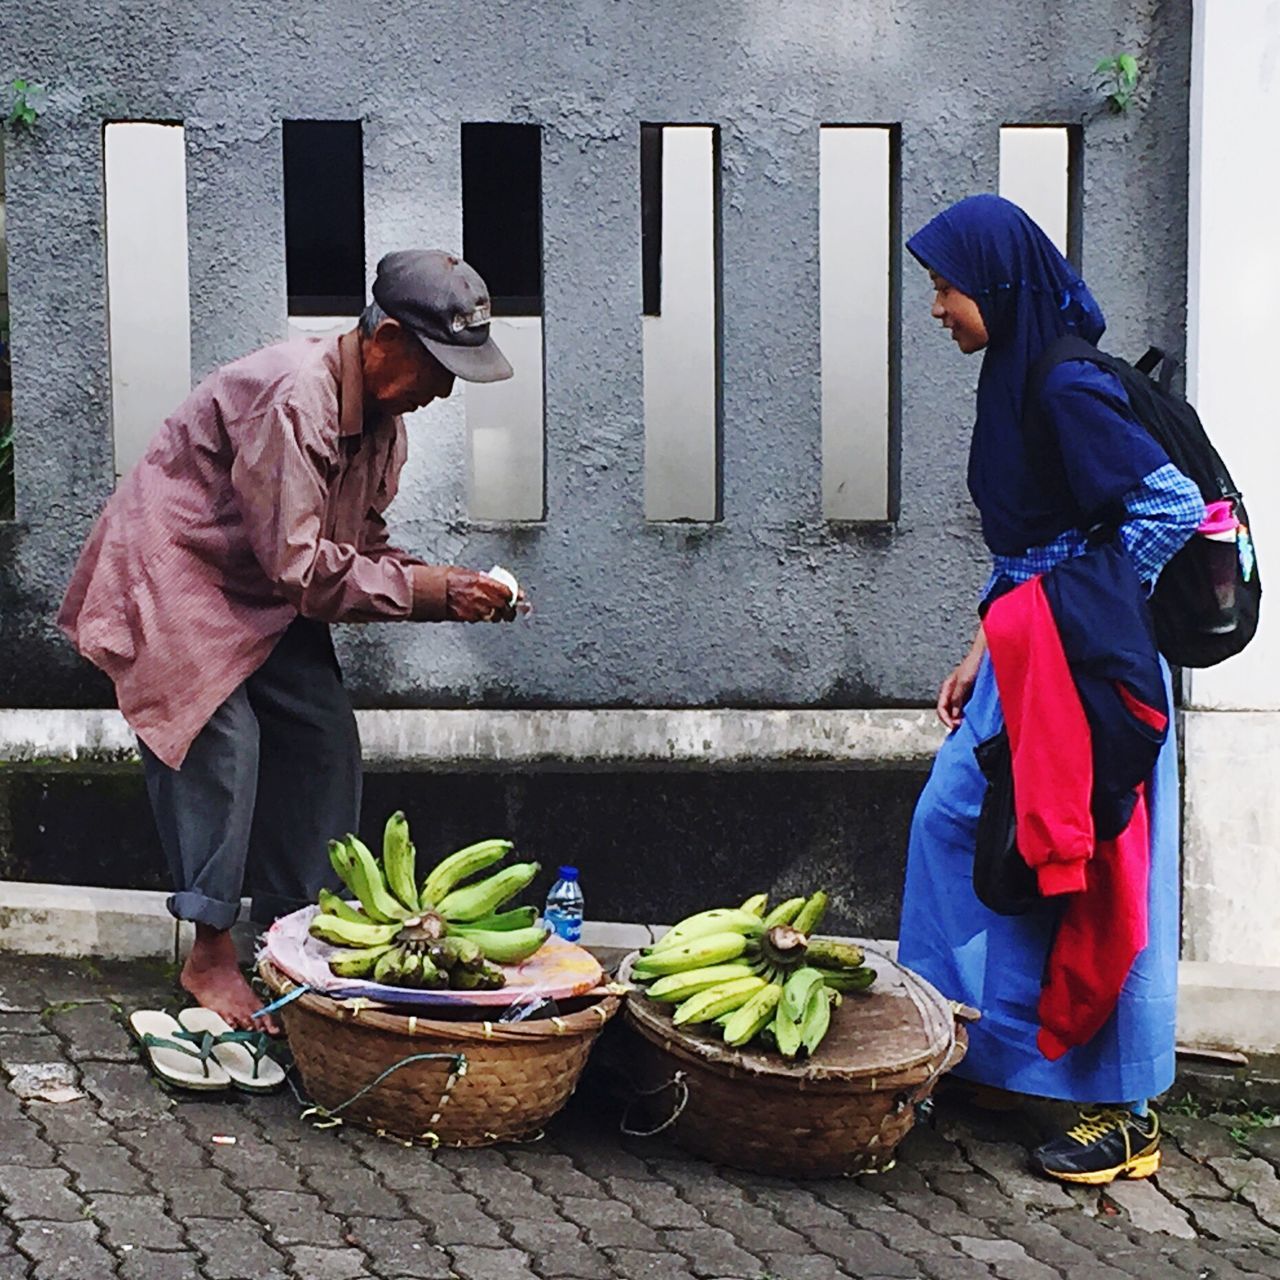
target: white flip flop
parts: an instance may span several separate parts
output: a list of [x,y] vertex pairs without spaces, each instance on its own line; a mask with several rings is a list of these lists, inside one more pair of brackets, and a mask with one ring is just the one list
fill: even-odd
[[193,1034],[167,1013],[154,1010],[138,1010],[129,1016],[130,1027],[141,1045],[152,1072],[165,1083],[188,1090],[207,1091],[226,1091],[230,1086],[231,1078],[214,1056],[213,1037]]
[[271,1039],[262,1031],[234,1031],[218,1013],[210,1009],[192,1006],[179,1011],[178,1020],[188,1034],[196,1036],[206,1035],[210,1038],[212,1056],[236,1088],[253,1093],[269,1093],[278,1090],[285,1082],[285,1071],[267,1052]]

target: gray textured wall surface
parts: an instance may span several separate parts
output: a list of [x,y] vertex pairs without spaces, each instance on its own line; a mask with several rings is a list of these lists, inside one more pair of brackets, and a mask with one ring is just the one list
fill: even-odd
[[[956,197],[995,187],[1000,124],[1084,122],[1084,269],[1112,320],[1110,345],[1131,352],[1151,337],[1181,349],[1184,329],[1190,0],[914,3],[904,0],[713,0],[462,2],[458,0],[277,6],[206,0],[175,5],[8,0],[0,11],[0,84],[20,75],[50,86],[50,104],[31,135],[5,140],[19,521],[0,532],[0,703],[71,706],[109,700],[109,692],[56,635],[51,620],[77,551],[112,484],[101,134],[105,119],[183,120],[187,129],[193,369],[196,374],[285,332],[281,119],[362,118],[366,153],[367,263],[401,244],[461,244],[459,125],[465,121],[529,121],[543,126],[547,521],[534,527],[472,526],[464,516],[465,428],[457,398],[411,420],[411,456],[394,516],[401,544],[440,561],[511,564],[536,597],[537,615],[515,628],[344,627],[339,641],[357,700],[372,705],[874,705],[927,702],[963,646],[983,568],[963,473],[977,371],[934,331],[923,272],[904,263],[901,313],[901,517],[891,528],[832,528],[821,519],[817,227],[818,126],[822,123],[901,123],[902,223],[911,230]],[[724,519],[714,526],[647,526],[643,519],[639,122],[714,122],[722,128]],[[1105,113],[1091,67],[1122,48],[1137,52],[1148,68],[1135,107],[1124,117]]]

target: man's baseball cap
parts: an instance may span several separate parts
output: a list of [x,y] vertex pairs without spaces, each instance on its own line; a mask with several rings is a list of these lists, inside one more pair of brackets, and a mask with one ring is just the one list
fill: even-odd
[[372,290],[374,301],[390,316],[408,328],[447,369],[466,381],[482,383],[510,379],[514,370],[490,336],[490,299],[487,287],[476,271],[456,255],[439,250],[400,250],[388,254],[380,260]]

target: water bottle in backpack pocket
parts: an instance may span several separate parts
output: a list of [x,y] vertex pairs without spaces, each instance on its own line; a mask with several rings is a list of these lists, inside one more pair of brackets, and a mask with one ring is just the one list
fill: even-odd
[[1160,649],[1171,661],[1186,667],[1208,667],[1242,650],[1256,631],[1261,593],[1247,511],[1238,495],[1207,503],[1208,518],[1163,571],[1152,596],[1153,619]]
[[1241,527],[1236,519],[1234,502],[1228,498],[1208,505],[1205,520],[1197,530],[1195,536],[1205,541],[1200,553],[1209,577],[1212,607],[1209,606],[1210,595],[1206,592],[1200,628],[1205,634],[1228,634],[1237,626],[1239,613],[1236,591],[1236,583],[1239,560],[1238,543]]

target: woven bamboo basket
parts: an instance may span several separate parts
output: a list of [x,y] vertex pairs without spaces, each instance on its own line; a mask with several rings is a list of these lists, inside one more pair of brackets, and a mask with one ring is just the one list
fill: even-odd
[[[608,994],[574,1001],[584,1006],[561,1017],[515,1023],[446,1021],[389,1012],[354,1001],[336,1001],[309,991],[282,1007],[281,1014],[293,1055],[307,1092],[318,1105],[363,1128],[436,1145],[477,1146],[532,1137],[563,1107],[576,1086],[595,1038],[620,1007],[620,997]],[[297,986],[264,958],[258,970],[271,992],[282,996]],[[397,1064],[422,1053],[445,1056]],[[459,1056],[465,1057],[465,1070],[459,1071]]]
[[[867,947],[868,961],[879,973],[875,986],[865,994],[848,994],[833,1013],[830,1031],[813,1058],[796,1064],[761,1049],[732,1050],[710,1032],[674,1026],[670,1007],[650,1001],[637,991],[627,996],[623,1053],[628,1073],[649,1117],[644,1130],[626,1123],[626,1131],[640,1137],[663,1131],[692,1153],[727,1166],[793,1178],[814,1178],[880,1171],[892,1166],[895,1150],[914,1123],[915,1105],[927,1098],[941,1075],[962,1060],[968,1042],[959,1011],[921,978]],[[630,973],[630,957],[618,976]]]

